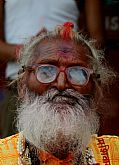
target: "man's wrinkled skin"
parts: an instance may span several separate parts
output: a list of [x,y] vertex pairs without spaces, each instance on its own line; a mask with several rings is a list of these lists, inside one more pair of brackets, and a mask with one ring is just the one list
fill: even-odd
[[[33,63],[38,64],[52,64],[60,68],[65,68],[71,66],[77,65],[85,67],[90,68],[88,55],[90,53],[87,47],[81,44],[77,44],[71,41],[64,41],[56,40],[48,41],[46,40],[41,42],[37,47],[35,51],[36,58]],[[35,76],[33,72],[31,72],[28,79],[28,83],[29,89],[37,93],[41,94],[50,88],[54,87],[58,89],[60,91],[62,91],[66,89],[73,89],[77,91],[82,94],[90,94],[93,92],[94,88],[92,79],[90,77],[90,80],[87,85],[82,87],[74,85],[73,85],[69,82],[68,81],[65,73],[64,72],[60,72],[57,78],[54,82],[48,84],[44,84],[37,81]]]

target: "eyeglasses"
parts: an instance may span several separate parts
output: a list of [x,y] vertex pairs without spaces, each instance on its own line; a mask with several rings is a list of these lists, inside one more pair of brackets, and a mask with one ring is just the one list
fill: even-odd
[[93,74],[93,70],[91,69],[79,66],[75,66],[64,68],[60,68],[54,65],[46,64],[33,64],[32,66],[28,66],[27,69],[31,71],[34,71],[36,77],[38,81],[45,84],[50,83],[56,80],[57,77],[60,72],[65,72],[65,73],[67,76],[68,81],[72,84],[74,85],[83,86],[87,84],[89,80],[91,74]]

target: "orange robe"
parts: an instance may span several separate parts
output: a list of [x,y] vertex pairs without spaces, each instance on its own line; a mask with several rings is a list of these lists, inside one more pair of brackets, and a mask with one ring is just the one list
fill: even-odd
[[[109,136],[107,135],[98,137],[95,135],[93,135],[89,145],[88,148],[92,153],[94,156],[96,163],[98,163],[101,165],[119,165],[119,137],[115,136]],[[20,134],[17,134],[0,140],[0,165],[18,165],[18,161],[20,154],[17,149],[17,146],[19,139]],[[66,163],[64,163],[56,158],[52,156],[49,156],[50,154],[44,152],[43,154],[43,151],[41,155],[43,155],[41,158],[41,165],[44,163],[44,165],[60,165],[58,164],[66,165]],[[67,162],[67,165],[73,165],[72,161],[70,160],[68,164]],[[71,159],[71,157],[68,158]]]

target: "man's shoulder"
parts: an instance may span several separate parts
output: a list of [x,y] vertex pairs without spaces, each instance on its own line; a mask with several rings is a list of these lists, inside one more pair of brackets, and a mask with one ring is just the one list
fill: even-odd
[[[101,136],[97,136],[98,140],[100,138],[108,139],[112,139],[119,140],[119,136],[113,135],[103,135]],[[94,136],[95,136],[95,135],[94,134]]]
[[115,143],[119,144],[119,136],[111,135],[107,135],[97,136],[96,134],[92,136],[91,143],[92,143],[96,141],[99,143],[103,143],[104,140],[105,142],[106,143],[111,144],[113,142],[117,142]]
[[14,135],[4,138],[5,139],[0,139],[0,147],[2,147],[2,146],[10,144],[10,146],[13,141],[13,143],[18,140],[19,134],[20,133]]
[[89,146],[98,146],[99,148],[103,146],[108,145],[112,147],[115,146],[115,147],[118,146],[119,148],[119,136],[105,135],[100,136],[94,135],[93,135],[90,142]]
[[107,164],[118,165],[119,163],[119,137],[117,136],[105,135],[101,136],[93,135],[89,145],[89,148],[93,151],[95,158],[98,163],[102,164],[106,162]]
[[4,165],[8,163],[9,162],[9,165],[11,165],[10,163],[12,163],[14,164],[18,161],[18,157],[17,144],[19,136],[19,134],[14,134],[16,135],[13,135],[9,137],[2,139],[0,139],[0,165]]

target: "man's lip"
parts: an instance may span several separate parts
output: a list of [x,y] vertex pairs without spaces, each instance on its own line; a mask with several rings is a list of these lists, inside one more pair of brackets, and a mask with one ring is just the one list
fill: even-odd
[[73,104],[77,102],[77,98],[73,96],[69,95],[64,94],[66,95],[58,94],[56,94],[56,95],[52,97],[51,101],[56,102],[57,102],[58,97],[59,98],[58,103],[62,103]]
[[63,97],[61,98],[65,97],[63,98],[75,99],[76,101],[77,98],[73,96],[64,94],[65,95],[61,94],[57,94],[53,96],[52,99],[52,100],[56,98],[57,97]]

